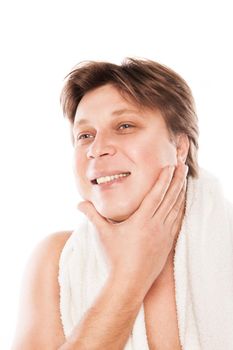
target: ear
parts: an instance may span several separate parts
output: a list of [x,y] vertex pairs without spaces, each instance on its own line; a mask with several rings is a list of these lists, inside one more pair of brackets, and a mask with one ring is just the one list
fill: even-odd
[[182,133],[183,134],[178,134],[176,137],[177,156],[177,160],[178,160],[183,163],[185,163],[188,155],[189,147],[190,145],[188,136],[186,134]]

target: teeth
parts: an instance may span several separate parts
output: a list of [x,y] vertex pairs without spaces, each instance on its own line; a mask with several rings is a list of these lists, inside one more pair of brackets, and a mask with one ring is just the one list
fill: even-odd
[[119,178],[128,176],[131,173],[123,173],[121,174],[108,176],[102,177],[96,179],[97,184],[100,184],[109,182]]

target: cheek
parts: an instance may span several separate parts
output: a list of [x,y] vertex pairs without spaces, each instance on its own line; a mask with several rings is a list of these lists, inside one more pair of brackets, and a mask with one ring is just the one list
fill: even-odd
[[86,172],[86,167],[84,158],[81,156],[75,153],[74,152],[73,161],[73,170],[75,178],[75,180],[79,190],[81,190],[82,186],[83,186],[85,181],[84,180],[86,175],[85,170]]
[[147,150],[147,155],[148,159],[155,159],[159,161],[161,165],[166,165],[171,163],[169,162],[173,162],[176,158],[176,148],[173,143],[172,143],[166,138],[161,139],[163,140],[149,144]]
[[148,186],[151,186],[157,178],[160,172],[160,170],[164,165],[165,167],[164,162],[160,154],[161,153],[155,152],[157,151],[154,152],[148,149],[144,151],[143,158],[142,169],[143,167],[143,177],[147,179],[147,182]]
[[146,146],[134,151],[134,158],[141,162],[146,164],[150,166],[156,165],[160,167],[161,166],[165,166],[174,160],[175,153],[174,146],[173,146],[169,143],[158,144],[152,143],[147,143]]
[[74,151],[73,158],[73,168],[75,172],[75,174],[80,175],[78,174],[82,175],[86,168],[85,167],[85,159],[83,155],[76,151]]
[[138,158],[138,164],[140,164],[143,169],[144,174],[150,176],[153,174],[153,178],[157,177],[161,169],[166,166],[172,164],[170,165],[176,164],[176,148],[168,141],[162,143],[158,143],[152,142],[153,143],[148,143],[146,147],[138,149],[137,155],[135,151],[135,159]]

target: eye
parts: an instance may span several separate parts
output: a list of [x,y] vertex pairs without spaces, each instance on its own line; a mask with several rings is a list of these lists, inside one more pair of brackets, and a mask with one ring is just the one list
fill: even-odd
[[119,127],[119,129],[124,129],[122,130],[127,129],[135,127],[134,126],[128,123],[123,123],[125,124],[121,124]]
[[88,133],[84,134],[80,134],[77,136],[77,140],[84,140],[89,138],[93,136],[94,135],[92,135]]

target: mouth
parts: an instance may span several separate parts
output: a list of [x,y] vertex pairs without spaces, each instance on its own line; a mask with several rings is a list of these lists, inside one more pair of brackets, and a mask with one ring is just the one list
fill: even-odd
[[94,185],[99,185],[103,184],[112,183],[115,181],[117,181],[129,176],[132,173],[128,172],[122,172],[124,173],[109,175],[111,176],[102,176],[95,179],[91,180],[91,183]]

